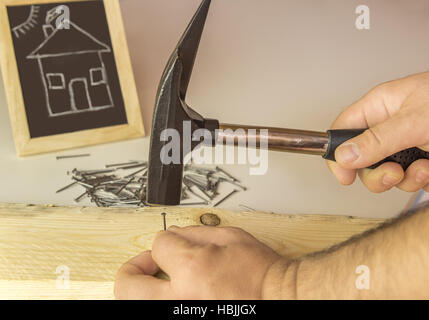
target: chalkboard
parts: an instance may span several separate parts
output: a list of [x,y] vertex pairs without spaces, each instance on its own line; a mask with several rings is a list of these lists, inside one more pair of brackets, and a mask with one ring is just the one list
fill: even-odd
[[[109,27],[105,3],[111,8],[115,0],[61,1],[39,4],[33,1],[28,4],[14,5],[12,1],[0,0],[5,7],[8,20],[8,27],[18,74],[20,88],[30,140],[40,138],[104,128],[129,125],[130,121],[124,97],[126,88],[121,83],[117,62],[119,62],[111,37],[111,28],[119,28],[116,24]],[[127,46],[120,46],[121,55],[128,58]],[[117,42],[126,43],[125,36]],[[4,81],[10,83],[10,78]],[[131,76],[126,74],[122,78]],[[119,12],[119,3],[116,8]],[[4,60],[12,57],[3,57]]]

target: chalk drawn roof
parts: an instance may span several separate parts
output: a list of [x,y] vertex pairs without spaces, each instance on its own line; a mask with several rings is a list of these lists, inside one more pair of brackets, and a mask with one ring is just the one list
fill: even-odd
[[97,39],[89,33],[70,21],[70,29],[56,29],[31,53],[26,57],[29,59],[35,59],[51,57],[55,57],[86,53],[97,52],[111,52],[110,47]]

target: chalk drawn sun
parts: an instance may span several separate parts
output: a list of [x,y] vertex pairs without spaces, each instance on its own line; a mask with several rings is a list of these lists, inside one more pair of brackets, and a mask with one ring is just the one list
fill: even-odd
[[29,31],[38,25],[38,21],[37,20],[39,16],[40,6],[36,5],[32,5],[29,9],[25,8],[27,10],[22,14],[23,16],[23,22],[20,24],[12,28],[13,33],[16,38],[20,38],[20,36],[23,36]]

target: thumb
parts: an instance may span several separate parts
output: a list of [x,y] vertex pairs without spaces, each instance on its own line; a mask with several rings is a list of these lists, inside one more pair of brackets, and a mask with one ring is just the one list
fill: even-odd
[[367,130],[361,135],[346,142],[337,149],[335,154],[336,160],[341,167],[349,169],[359,169],[366,168],[377,163],[382,160],[398,152],[414,147],[423,145],[427,143],[427,133],[421,129],[427,127],[423,124],[420,124],[421,120],[414,117],[397,114],[390,118]]

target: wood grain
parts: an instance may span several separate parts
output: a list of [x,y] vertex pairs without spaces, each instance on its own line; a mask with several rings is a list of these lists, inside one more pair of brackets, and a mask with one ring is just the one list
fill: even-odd
[[[221,221],[220,226],[233,226],[243,228],[284,256],[297,257],[328,248],[376,226],[384,221],[336,216],[294,215],[284,215],[255,212],[235,212],[216,209],[162,208],[128,209],[108,209],[94,208],[16,205],[12,204],[0,204],[0,299],[102,299],[113,298],[113,283],[116,272],[122,263],[141,252],[150,248],[156,233],[163,228],[162,212],[167,212],[167,225],[187,226],[192,225],[201,225],[201,216],[210,213],[217,215]],[[57,266],[66,266],[70,269],[71,289],[64,290],[56,288]]]
[[115,59],[127,116],[128,124],[97,129],[85,130],[77,132],[32,139],[30,135],[14,49],[7,10],[7,5],[25,5],[83,1],[81,0],[0,0],[0,61],[14,137],[16,150],[19,156],[25,156],[86,146],[140,137],[144,136],[145,132],[132,68],[118,0],[104,0],[104,2]]

